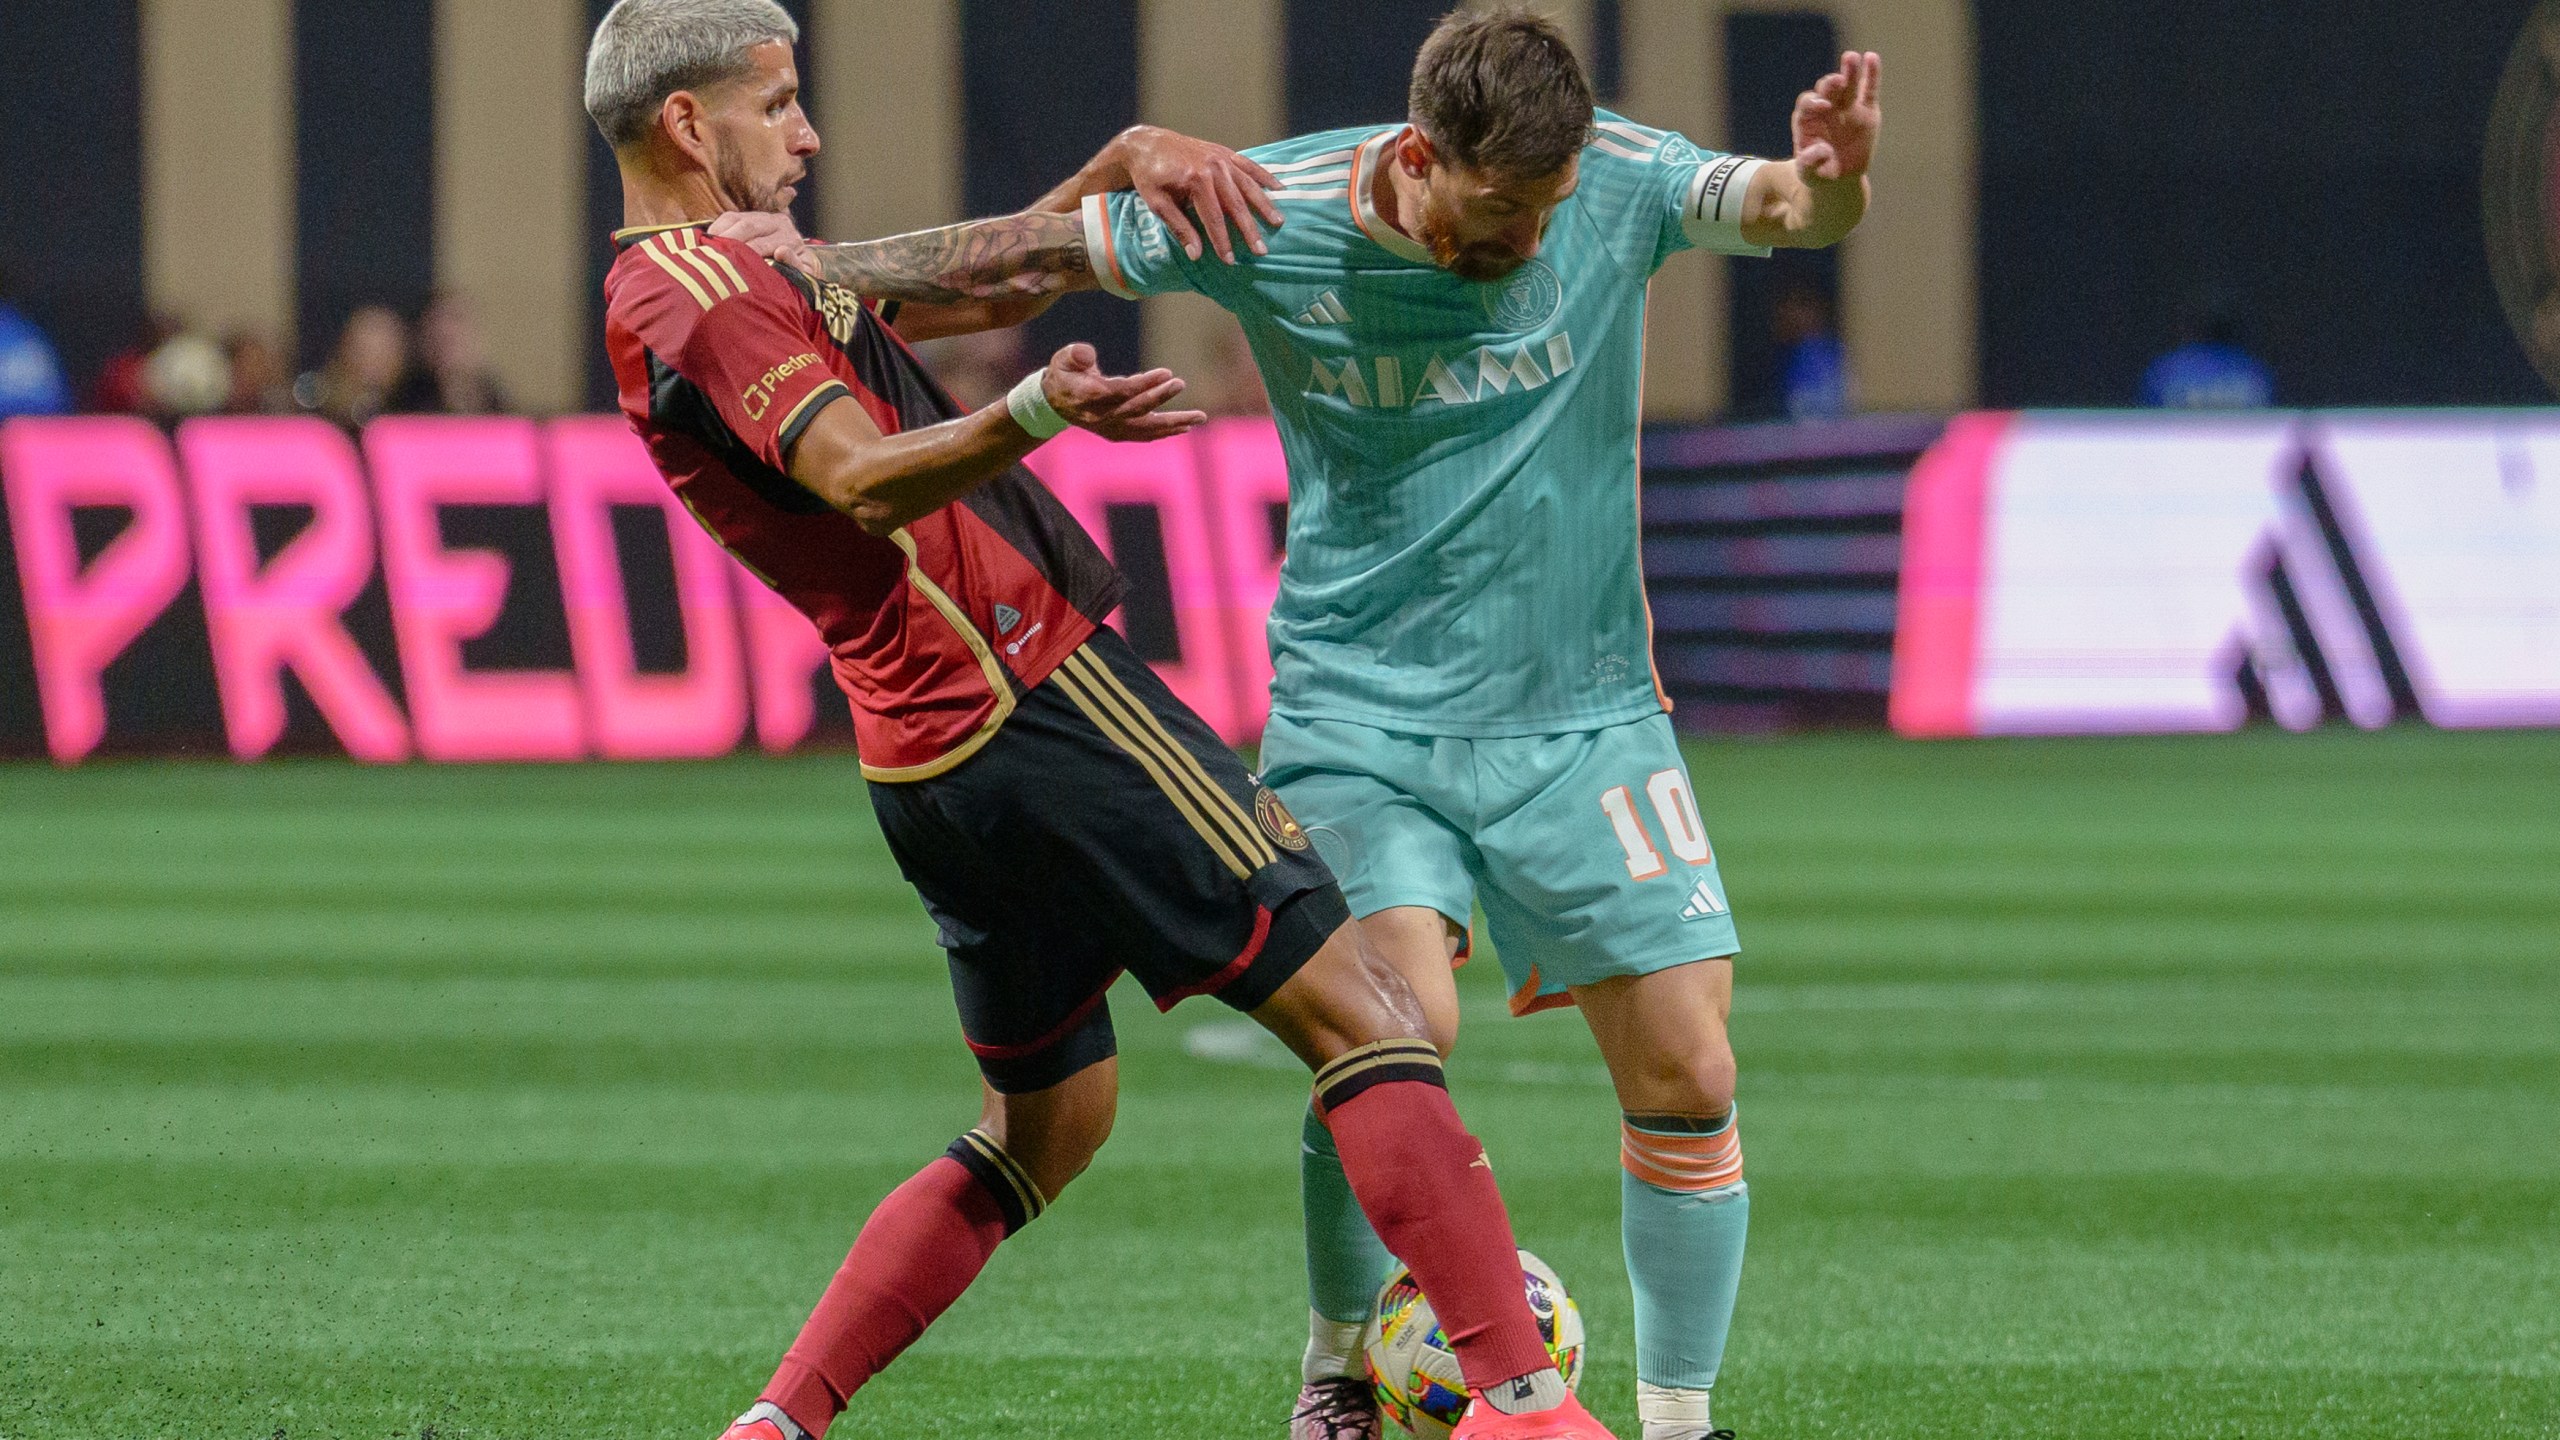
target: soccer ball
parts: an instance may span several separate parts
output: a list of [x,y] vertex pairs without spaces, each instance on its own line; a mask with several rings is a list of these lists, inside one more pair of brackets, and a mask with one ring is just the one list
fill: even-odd
[[[1364,1341],[1366,1366],[1383,1414],[1406,1432],[1425,1440],[1448,1440],[1469,1402],[1468,1392],[1454,1351],[1450,1348],[1431,1305],[1407,1269],[1399,1267],[1383,1288]],[[1553,1270],[1529,1251],[1518,1252],[1529,1304],[1549,1351],[1569,1388],[1578,1388],[1584,1359],[1585,1331],[1578,1308]]]

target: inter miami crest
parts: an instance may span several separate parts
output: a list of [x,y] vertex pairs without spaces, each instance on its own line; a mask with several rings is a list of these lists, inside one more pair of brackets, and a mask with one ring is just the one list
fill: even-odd
[[1531,259],[1503,280],[1487,283],[1481,290],[1482,303],[1489,318],[1502,329],[1515,334],[1539,330],[1555,317],[1563,302],[1563,285],[1557,273],[1542,260]]
[[2507,315],[2522,345],[2548,383],[2560,391],[2560,127],[2560,0],[2544,0],[2532,14],[2512,52],[2493,107],[2483,171],[2484,225],[2493,277]]

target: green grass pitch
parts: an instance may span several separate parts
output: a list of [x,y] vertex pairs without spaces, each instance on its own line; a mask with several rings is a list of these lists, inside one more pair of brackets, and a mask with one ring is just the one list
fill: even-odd
[[[849,759],[739,760],[697,766],[370,770],[322,762],[0,768],[0,1437],[707,1437],[752,1397],[873,1201],[971,1121],[975,1089],[928,926],[886,857]],[[1736,1018],[1756,1224],[1719,1416],[1749,1437],[2560,1436],[2560,736],[2407,733],[1911,745],[1868,736],[1703,744],[1692,758],[1747,945]],[[1294,1386],[1302,1307],[1293,1157],[1304,1083],[1199,1001],[1166,1018],[1121,997],[1128,1094],[1116,1143],[836,1433],[862,1437],[1275,1437]],[[1632,1419],[1629,1301],[1618,1256],[1613,1108],[1587,1037],[1569,1013],[1509,1021],[1489,963],[1467,973],[1471,1025],[1453,1073],[1460,1105],[1489,1143],[1523,1237],[1574,1285],[1594,1340],[1586,1394],[1613,1425]]]

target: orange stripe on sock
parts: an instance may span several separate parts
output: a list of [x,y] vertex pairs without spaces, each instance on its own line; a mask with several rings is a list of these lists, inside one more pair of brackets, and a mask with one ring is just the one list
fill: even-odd
[[1622,1165],[1628,1172],[1647,1184],[1675,1192],[1700,1193],[1729,1186],[1742,1180],[1743,1158],[1736,1124],[1712,1135],[1662,1135],[1622,1125]]

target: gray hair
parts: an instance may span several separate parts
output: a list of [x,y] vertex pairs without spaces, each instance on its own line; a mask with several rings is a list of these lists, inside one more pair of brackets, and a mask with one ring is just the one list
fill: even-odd
[[775,0],[619,0],[598,24],[587,53],[584,83],[584,107],[607,141],[618,149],[645,139],[666,97],[679,91],[696,90],[749,73],[748,52],[758,45],[778,41],[789,46],[799,40],[799,27]]

